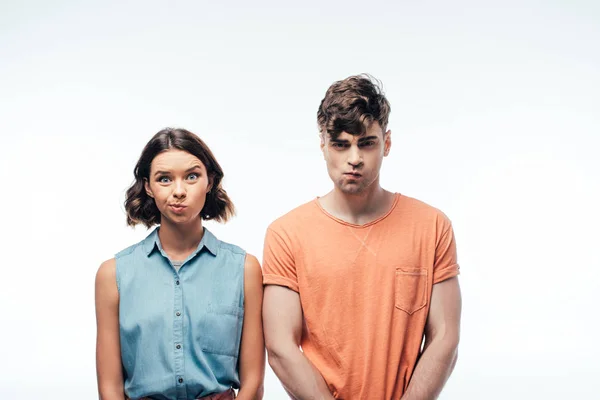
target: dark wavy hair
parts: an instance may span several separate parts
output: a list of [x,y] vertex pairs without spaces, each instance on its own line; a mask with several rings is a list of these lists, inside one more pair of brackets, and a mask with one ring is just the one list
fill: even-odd
[[318,127],[321,134],[328,133],[331,139],[336,139],[342,131],[355,135],[363,135],[374,120],[378,123],[386,133],[391,107],[383,93],[381,82],[367,74],[357,75],[335,82],[330,86],[321,102],[317,113]]
[[149,228],[154,225],[160,223],[161,215],[153,199],[145,192],[145,180],[149,180],[150,168],[153,159],[160,153],[169,149],[177,149],[185,151],[195,156],[203,163],[206,168],[211,190],[207,194],[205,204],[200,214],[201,218],[205,220],[215,220],[219,222],[225,222],[234,215],[235,211],[233,204],[221,184],[224,174],[222,169],[209,148],[198,136],[184,129],[166,128],[155,134],[145,146],[134,169],[135,180],[131,187],[127,190],[125,204],[128,226],[134,226],[141,223]]

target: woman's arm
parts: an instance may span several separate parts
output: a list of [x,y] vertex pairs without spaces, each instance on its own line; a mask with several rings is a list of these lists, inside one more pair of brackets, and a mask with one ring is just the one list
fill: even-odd
[[239,364],[240,374],[240,388],[237,399],[240,400],[259,400],[263,398],[265,365],[265,353],[262,323],[262,298],[263,294],[262,273],[258,260],[253,256],[248,253],[245,261],[244,298],[244,316]]
[[100,400],[125,400],[120,349],[119,320],[119,295],[116,283],[116,267],[115,258],[102,263],[97,273],[95,283],[95,300],[97,327],[96,364],[99,396]]

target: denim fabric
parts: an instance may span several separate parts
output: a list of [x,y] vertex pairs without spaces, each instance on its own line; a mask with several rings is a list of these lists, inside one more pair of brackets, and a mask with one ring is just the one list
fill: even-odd
[[203,237],[197,249],[185,260],[178,272],[160,245],[157,228],[142,241],[116,254],[116,271],[119,300],[120,341],[125,393],[130,398],[151,397],[158,400],[188,400],[239,387],[238,360],[244,311],[244,272],[245,252],[238,247],[221,241],[205,228]]

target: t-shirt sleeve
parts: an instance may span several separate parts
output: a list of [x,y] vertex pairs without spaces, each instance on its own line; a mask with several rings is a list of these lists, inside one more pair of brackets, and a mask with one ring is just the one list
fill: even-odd
[[298,282],[295,262],[293,253],[290,245],[289,240],[284,240],[283,236],[276,231],[272,227],[268,227],[264,244],[263,265],[263,285],[273,284],[287,287],[294,291],[299,292]]
[[459,274],[460,270],[459,264],[457,262],[457,255],[455,239],[453,229],[451,223],[446,219],[444,224],[444,228],[436,244],[435,255],[433,278],[433,283],[435,284],[456,276]]

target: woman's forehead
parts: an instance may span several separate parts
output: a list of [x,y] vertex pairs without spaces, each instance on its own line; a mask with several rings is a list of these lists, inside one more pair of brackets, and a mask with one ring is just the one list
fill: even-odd
[[201,160],[192,154],[183,150],[173,149],[169,149],[158,154],[152,161],[151,169],[172,170],[186,170],[195,166],[205,169],[205,167]]

